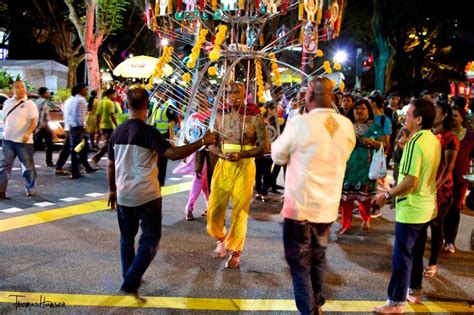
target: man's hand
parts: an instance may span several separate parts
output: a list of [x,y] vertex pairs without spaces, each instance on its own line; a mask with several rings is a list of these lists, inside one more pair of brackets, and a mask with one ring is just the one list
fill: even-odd
[[112,210],[116,210],[117,206],[117,196],[115,191],[111,191],[113,192],[109,192],[108,203],[108,207],[109,205]]
[[240,153],[236,152],[232,153],[228,153],[227,156],[227,160],[234,162],[238,162],[242,157],[241,157]]
[[210,145],[214,144],[217,138],[217,133],[213,132],[211,132],[208,130],[202,139],[204,143],[204,145]]
[[24,134],[22,138],[22,142],[25,143],[27,143],[29,141],[30,137],[30,135]]
[[384,191],[379,193],[377,193],[373,201],[373,204],[377,205],[381,207],[385,204],[386,200]]

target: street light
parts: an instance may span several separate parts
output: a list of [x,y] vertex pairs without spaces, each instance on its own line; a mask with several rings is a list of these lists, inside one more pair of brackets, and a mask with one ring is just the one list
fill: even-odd
[[160,43],[162,47],[168,46],[169,44],[169,39],[165,38],[163,38]]
[[337,63],[344,63],[347,59],[347,53],[344,51],[340,50],[338,51],[337,51],[333,58],[333,61]]

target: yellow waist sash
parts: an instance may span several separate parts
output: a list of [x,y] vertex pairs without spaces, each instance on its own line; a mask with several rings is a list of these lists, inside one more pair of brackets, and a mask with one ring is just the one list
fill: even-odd
[[223,153],[229,153],[245,151],[251,150],[256,148],[256,146],[252,145],[246,145],[232,144],[228,144],[224,143],[221,149]]

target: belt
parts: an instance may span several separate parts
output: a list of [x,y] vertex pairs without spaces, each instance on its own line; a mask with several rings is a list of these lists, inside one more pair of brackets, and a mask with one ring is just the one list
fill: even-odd
[[248,145],[230,144],[225,144],[224,142],[221,149],[223,153],[229,153],[245,151],[251,150],[256,148],[256,146],[252,145]]

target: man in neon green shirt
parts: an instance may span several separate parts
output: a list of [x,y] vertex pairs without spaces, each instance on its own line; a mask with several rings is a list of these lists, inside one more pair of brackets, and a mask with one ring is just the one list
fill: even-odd
[[98,103],[97,118],[97,124],[101,130],[101,132],[104,137],[105,143],[97,153],[92,157],[92,161],[97,168],[98,163],[103,156],[107,153],[109,140],[114,128],[117,126],[117,121],[115,116],[116,110],[115,104],[113,100],[116,95],[115,89],[109,89],[104,92],[104,96],[102,100]]
[[404,149],[400,165],[400,173],[397,186],[384,193],[377,194],[374,201],[378,205],[382,206],[386,200],[396,196],[396,212],[395,239],[392,260],[392,273],[389,285],[386,304],[372,310],[376,313],[404,313],[404,305],[407,300],[413,303],[421,303],[421,287],[423,275],[423,257],[425,246],[428,222],[437,216],[436,189],[436,176],[441,156],[441,149],[440,142],[431,131],[435,115],[435,108],[431,101],[423,99],[417,99],[410,106],[406,115],[405,127],[410,131],[411,136]]

